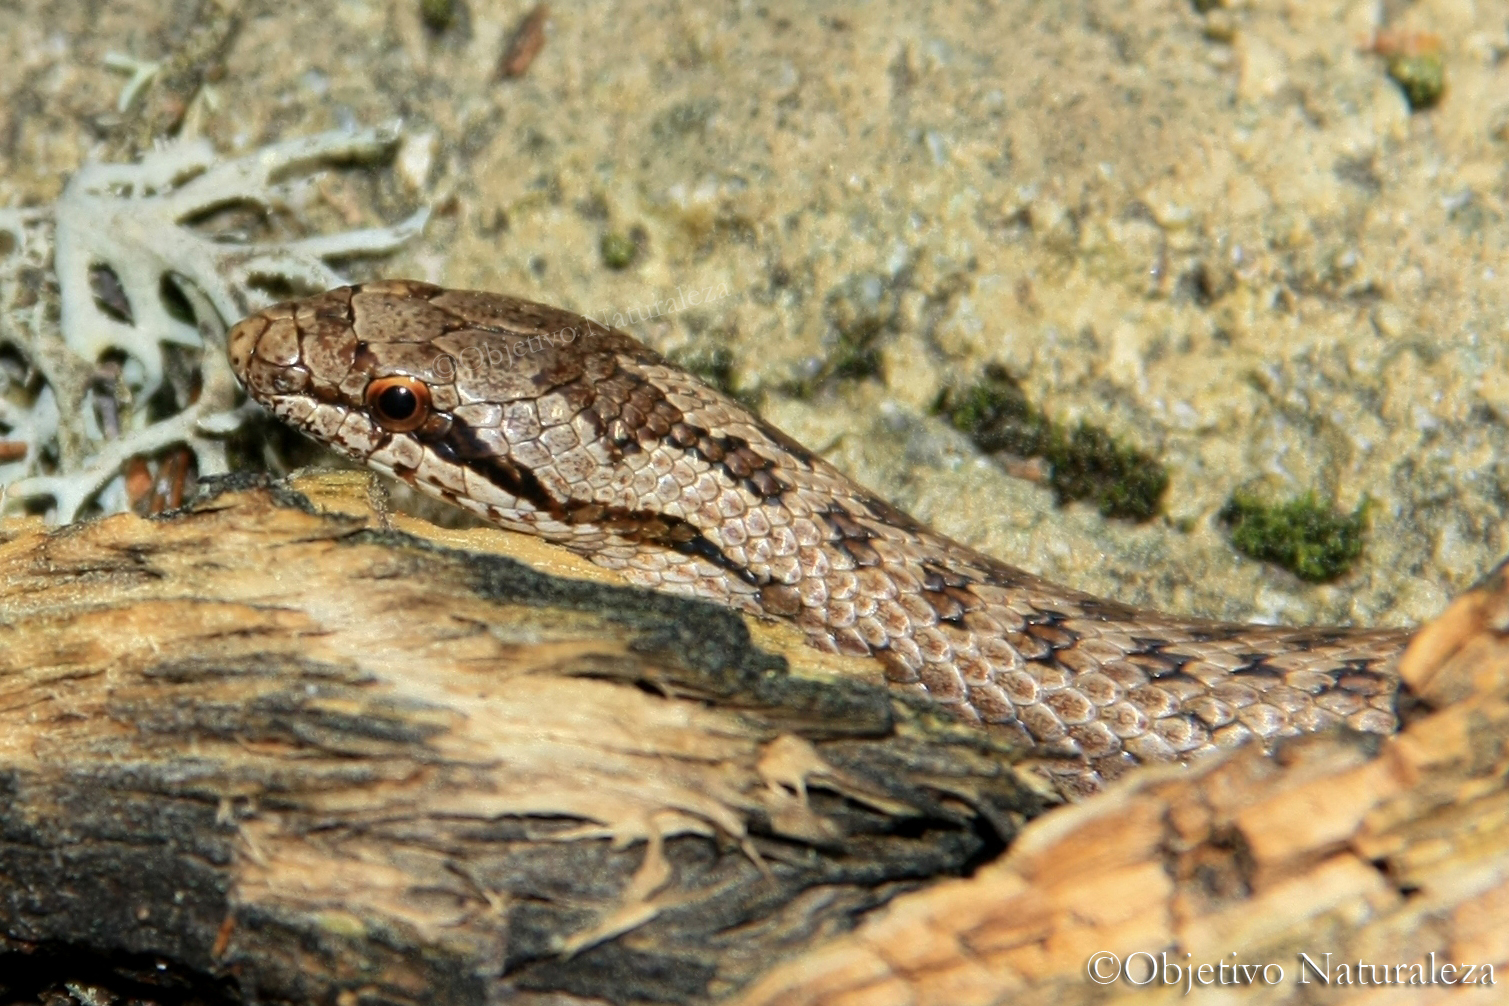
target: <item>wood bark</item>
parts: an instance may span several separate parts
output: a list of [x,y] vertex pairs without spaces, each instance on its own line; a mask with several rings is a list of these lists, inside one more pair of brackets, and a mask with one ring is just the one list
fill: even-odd
[[[743,987],[774,961],[840,931],[893,896],[986,862],[1040,805],[1000,745],[864,680],[794,671],[782,657],[755,645],[742,618],[722,608],[624,587],[552,577],[501,556],[447,549],[414,536],[371,528],[372,517],[328,512],[283,487],[225,490],[164,519],[117,517],[49,532],[16,530],[0,552],[0,931],[11,943],[161,955],[200,973],[229,977],[245,997],[306,1002],[477,1003],[499,1001],[711,1002]],[[338,483],[312,486],[327,503],[361,504]]]
[[1052,809],[1033,786],[1029,757],[884,690],[871,663],[822,657],[787,632],[708,605],[627,588],[565,554],[497,531],[451,532],[368,508],[364,476],[344,475],[281,485],[228,481],[184,511],[151,520],[125,516],[53,530],[13,521],[0,536],[0,966],[61,948],[164,962],[210,982],[204,995],[283,1002],[901,1004],[1174,1001],[1185,989],[1095,981],[1093,955],[1284,967],[1283,979],[1235,990],[1251,1002],[1434,1002],[1460,986],[1382,989],[1300,982],[1299,954],[1370,965],[1476,963],[1509,980],[1509,828],[1508,580],[1494,576],[1419,636],[1404,669],[1417,700],[1402,734],[1382,742],[1331,734],[1284,746],[1274,758],[1252,748],[1187,769],[1144,770],[1082,805]]

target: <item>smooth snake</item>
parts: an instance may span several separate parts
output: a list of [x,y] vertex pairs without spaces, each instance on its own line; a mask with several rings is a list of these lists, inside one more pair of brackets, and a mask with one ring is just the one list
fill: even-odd
[[641,586],[697,597],[795,623],[818,649],[879,658],[892,687],[920,692],[986,729],[1024,734],[1048,753],[1051,784],[1069,798],[1092,792],[1136,763],[1184,761],[1210,751],[1342,725],[1378,735],[1398,728],[1396,662],[1410,634],[1394,629],[1294,628],[1216,622],[1143,610],[1056,585],[939,534],[878,498],[779,430],[623,333],[557,308],[500,295],[449,290],[408,280],[342,288],[266,309],[238,323],[227,336],[231,365],[254,399],[323,444],[506,528],[554,541]]

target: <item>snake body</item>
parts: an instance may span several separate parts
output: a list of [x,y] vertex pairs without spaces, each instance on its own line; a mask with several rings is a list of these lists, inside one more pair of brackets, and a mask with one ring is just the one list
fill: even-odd
[[1395,665],[1407,639],[1405,631],[1228,624],[1150,612],[1061,587],[940,535],[859,486],[786,435],[625,334],[544,304],[405,281],[347,287],[267,309],[238,323],[227,336],[231,365],[254,399],[325,445],[506,528],[548,538],[647,587],[703,598],[794,623],[818,649],[880,658],[892,687],[919,692],[989,729],[1018,732],[1055,755],[1052,783],[1067,796],[1082,795],[1137,763],[1178,761],[1250,741],[1265,742],[1338,724],[1380,735],[1397,729]]

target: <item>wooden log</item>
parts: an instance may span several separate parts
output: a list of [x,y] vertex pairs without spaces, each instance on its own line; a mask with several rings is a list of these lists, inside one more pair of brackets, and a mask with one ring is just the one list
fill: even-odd
[[154,954],[190,971],[227,978],[247,998],[307,1003],[711,1002],[740,991],[774,962],[839,933],[899,894],[967,873],[994,857],[1044,802],[1013,764],[1014,752],[870,681],[838,674],[781,632],[761,628],[760,643],[786,646],[794,662],[756,643],[741,617],[720,608],[602,582],[562,579],[477,548],[502,532],[388,532],[367,508],[362,475],[281,486],[230,480],[184,511],[151,520],[126,515],[49,531],[13,522],[0,549],[0,931],[9,949],[63,945],[104,953]]
[[744,1006],[871,1003],[939,1004],[1166,1003],[1201,994],[1258,1003],[1501,1003],[1509,976],[1509,784],[1509,573],[1502,567],[1416,636],[1401,668],[1419,703],[1401,734],[1385,740],[1332,734],[1285,744],[1273,759],[1252,747],[1191,769],[1147,769],[1084,804],[1055,811],[1031,823],[1004,856],[973,875],[901,897],[844,934],[778,966],[733,1000]]
[[889,1004],[1169,1002],[1202,992],[1266,1003],[1497,1002],[1509,952],[1501,920],[1509,905],[1509,579],[1501,570],[1418,636],[1403,669],[1418,702],[1395,739],[1330,735],[1181,768],[1141,771],[1091,801],[1043,814],[1023,757],[882,690],[870,662],[822,657],[781,628],[749,623],[719,608],[628,589],[565,553],[496,531],[453,531],[372,513],[361,474],[272,486],[232,483],[183,512],[152,521],[124,516],[53,531],[12,523],[0,552],[0,951],[55,947],[148,954],[253,998],[299,1002]]

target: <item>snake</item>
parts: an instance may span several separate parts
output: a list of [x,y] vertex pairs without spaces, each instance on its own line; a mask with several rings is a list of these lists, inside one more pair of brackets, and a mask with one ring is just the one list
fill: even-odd
[[1283,738],[1335,727],[1384,736],[1399,728],[1399,659],[1409,630],[1240,624],[1146,610],[1058,585],[944,536],[857,484],[813,451],[625,333],[556,307],[517,298],[399,279],[339,288],[266,308],[234,324],[225,340],[231,367],[254,401],[321,444],[504,528],[552,541],[639,586],[707,600],[795,626],[817,650],[877,658],[889,687],[918,695],[986,731],[1018,738],[1042,753],[1046,784],[1071,801],[1095,792],[1139,764],[1184,762],[1250,742],[1273,746]]

